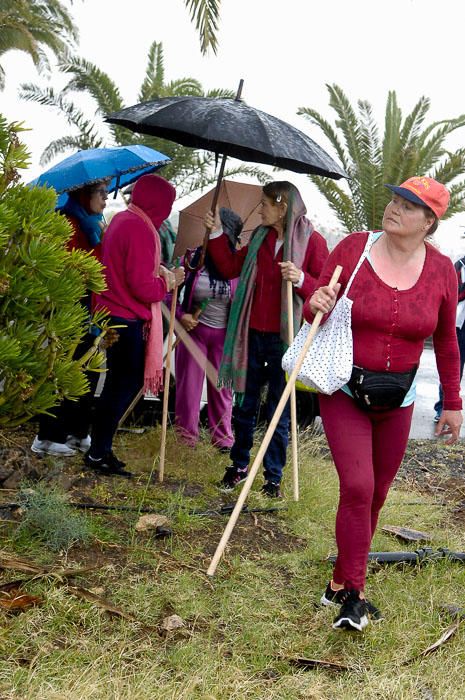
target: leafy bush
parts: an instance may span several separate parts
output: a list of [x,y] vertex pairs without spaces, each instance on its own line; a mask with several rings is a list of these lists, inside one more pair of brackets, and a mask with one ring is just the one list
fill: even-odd
[[[84,361],[71,359],[79,341],[85,333],[89,322],[87,311],[79,301],[87,289],[98,291],[104,288],[101,265],[91,254],[78,250],[68,251],[67,242],[73,233],[65,217],[55,212],[56,197],[52,189],[31,188],[19,183],[19,169],[27,167],[29,157],[24,145],[19,142],[18,134],[25,129],[18,123],[9,124],[0,113],[0,428],[19,425],[37,413],[46,411],[65,398],[77,398],[89,389],[83,370]],[[100,353],[96,352],[89,361],[88,368],[97,369],[103,361]]]

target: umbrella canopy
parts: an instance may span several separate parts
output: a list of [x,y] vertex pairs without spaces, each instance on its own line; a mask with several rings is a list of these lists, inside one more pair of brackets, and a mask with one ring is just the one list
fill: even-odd
[[29,186],[46,186],[53,187],[58,194],[74,190],[101,180],[111,179],[108,189],[112,191],[125,186],[138,179],[141,175],[156,171],[171,161],[169,157],[153,149],[143,145],[131,145],[127,146],[90,149],[79,151],[61,161],[32,181]]
[[[261,201],[262,193],[261,186],[233,181],[225,179],[221,182],[219,193],[218,206],[230,208],[240,216],[244,224],[241,235],[241,243],[245,244],[248,240],[252,231],[261,224],[261,219],[259,206]],[[202,244],[205,233],[204,217],[206,212],[211,210],[215,189],[214,188],[185,208],[180,211],[178,229],[174,253],[174,257],[182,256],[186,251]]]
[[252,107],[237,99],[184,96],[163,98],[135,105],[106,116],[106,122],[124,126],[138,133],[155,135],[183,145],[207,150],[246,161],[272,165],[296,172],[316,174],[336,179],[347,176],[340,166],[319,146],[309,137],[298,129],[279,119]]

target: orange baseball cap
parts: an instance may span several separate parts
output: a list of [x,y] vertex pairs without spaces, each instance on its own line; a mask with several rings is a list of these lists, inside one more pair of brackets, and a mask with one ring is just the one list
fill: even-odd
[[389,184],[385,185],[389,189],[404,198],[416,204],[428,207],[432,210],[439,220],[447,210],[449,202],[450,195],[446,187],[432,178],[422,176],[420,177],[416,176],[408,179],[399,186],[394,186]]

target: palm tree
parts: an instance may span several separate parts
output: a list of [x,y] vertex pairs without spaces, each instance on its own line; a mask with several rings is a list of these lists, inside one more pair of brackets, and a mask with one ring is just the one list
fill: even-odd
[[[65,151],[92,148],[113,144],[121,145],[133,143],[141,143],[167,154],[173,161],[163,169],[163,176],[173,182],[180,197],[216,181],[213,170],[214,154],[201,152],[155,137],[137,135],[121,127],[104,123],[102,118],[105,114],[123,109],[125,105],[119,89],[109,76],[93,64],[79,57],[72,57],[60,63],[60,69],[72,77],[61,93],[49,88],[43,89],[34,84],[22,84],[20,94],[23,99],[36,102],[55,109],[65,117],[69,125],[75,128],[75,132],[54,140],[46,148],[41,157],[41,163],[45,164]],[[142,102],[161,97],[191,95],[213,97],[234,97],[234,92],[226,90],[214,90],[204,93],[201,85],[195,78],[184,78],[165,83],[163,48],[161,43],[153,42],[149,51],[146,71],[137,99]],[[96,117],[88,118],[69,97],[71,93],[83,93],[91,95],[97,106]],[[263,180],[265,176],[257,166],[238,165],[229,168],[225,176],[241,173]]]
[[398,105],[395,90],[388,93],[385,115],[384,135],[381,141],[378,127],[373,116],[371,105],[366,101],[358,100],[358,115],[340,87],[334,84],[327,86],[330,96],[330,104],[337,116],[334,126],[314,109],[304,107],[299,110],[313,124],[318,126],[331,143],[349,177],[344,187],[329,179],[311,176],[312,180],[323,195],[347,231],[379,228],[384,209],[390,197],[390,191],[384,187],[385,183],[399,184],[413,175],[428,175],[447,185],[451,195],[449,208],[444,219],[465,209],[465,180],[456,180],[465,173],[465,148],[449,152],[443,143],[448,135],[465,124],[465,114],[454,119],[437,121],[425,127],[424,122],[430,106],[430,99],[422,96],[411,112],[403,120],[401,110]]
[[201,48],[202,54],[206,54],[210,47],[216,55],[218,46],[217,43],[217,35],[219,16],[219,11],[221,0],[184,0],[187,9],[190,11],[191,19],[195,24],[200,36]]
[[[20,50],[29,54],[36,66],[42,70],[50,68],[44,48],[49,48],[57,57],[62,57],[77,39],[77,30],[68,11],[59,0],[0,0],[0,57],[8,51],[13,50]],[[0,64],[0,90],[4,88],[5,74]]]

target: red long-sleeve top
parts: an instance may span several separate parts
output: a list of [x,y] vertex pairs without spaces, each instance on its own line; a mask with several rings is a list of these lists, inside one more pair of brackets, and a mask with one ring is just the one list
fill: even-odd
[[[250,328],[264,332],[280,332],[281,300],[282,279],[281,270],[278,263],[283,262],[283,245],[275,257],[275,246],[277,239],[277,232],[271,227],[258,251],[257,258],[257,273],[250,317]],[[295,292],[305,299],[312,293],[324,263],[328,256],[328,248],[325,240],[317,231],[313,231],[309,239],[302,267],[304,274],[304,281],[300,288],[294,287]],[[233,279],[239,277],[248,251],[248,245],[233,253],[229,246],[227,238],[224,234],[209,241],[208,250],[219,272],[227,279]]]
[[[426,242],[426,256],[422,272],[417,282],[409,290],[400,290],[389,286],[379,278],[369,261],[365,260],[354,279],[348,295],[353,300],[352,321],[354,364],[373,371],[406,372],[418,366],[425,339],[432,335],[439,377],[444,390],[444,410],[460,410],[462,406],[460,395],[459,354],[455,328],[457,297],[457,278],[452,261]],[[368,234],[364,232],[350,234],[337,245],[327,260],[315,288],[328,284],[336,265],[342,265],[340,296],[343,292],[365,246]],[[313,318],[307,299],[303,312],[307,321],[311,322]]]

